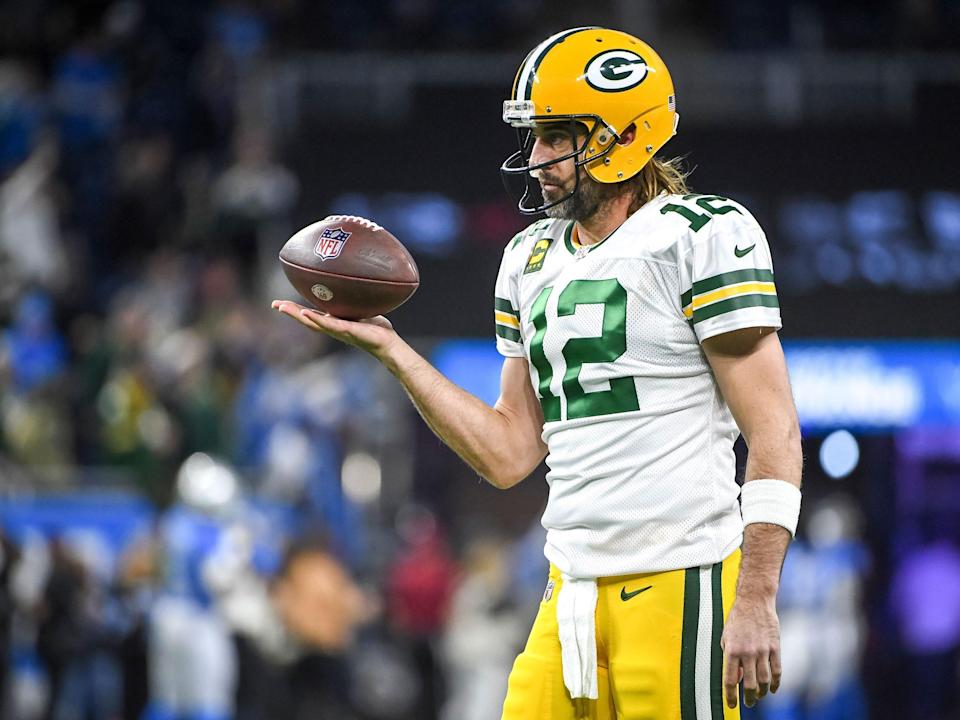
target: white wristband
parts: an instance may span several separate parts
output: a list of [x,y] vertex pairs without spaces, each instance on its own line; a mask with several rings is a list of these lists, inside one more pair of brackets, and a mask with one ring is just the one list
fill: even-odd
[[784,527],[795,537],[801,503],[801,490],[789,482],[775,479],[757,479],[744,482],[741,492],[741,507],[744,524],[765,523],[775,524]]

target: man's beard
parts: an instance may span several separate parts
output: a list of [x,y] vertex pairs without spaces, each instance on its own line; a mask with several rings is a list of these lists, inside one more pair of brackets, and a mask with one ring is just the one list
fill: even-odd
[[579,168],[580,178],[579,184],[574,193],[558,204],[544,210],[547,217],[581,222],[591,218],[622,191],[619,183],[600,183],[594,180]]

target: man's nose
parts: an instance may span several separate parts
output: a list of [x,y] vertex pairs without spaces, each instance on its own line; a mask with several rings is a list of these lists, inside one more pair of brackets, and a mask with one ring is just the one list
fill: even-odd
[[530,165],[536,165],[546,161],[552,159],[552,153],[549,145],[543,142],[542,138],[536,137],[530,153]]

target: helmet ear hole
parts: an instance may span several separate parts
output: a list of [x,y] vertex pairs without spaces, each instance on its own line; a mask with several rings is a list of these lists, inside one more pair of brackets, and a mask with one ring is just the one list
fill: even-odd
[[633,142],[636,139],[637,131],[636,123],[632,123],[621,132],[617,144],[625,146]]

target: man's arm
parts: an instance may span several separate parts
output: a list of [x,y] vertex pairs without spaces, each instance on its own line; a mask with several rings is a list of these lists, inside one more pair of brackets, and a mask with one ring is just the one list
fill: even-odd
[[526,360],[522,358],[507,358],[503,365],[500,397],[493,408],[448,380],[406,343],[383,317],[356,322],[335,318],[288,301],[274,301],[273,308],[298,320],[311,330],[323,332],[337,339],[371,353],[401,382],[423,418],[437,435],[479,474],[496,487],[506,489],[520,482],[533,471],[546,455],[546,447],[541,439],[543,420],[541,407],[530,383]]
[[[790,389],[785,360],[777,334],[772,328],[747,328],[709,338],[702,345],[724,397],[743,435],[749,450],[745,482],[760,479],[777,479],[800,488],[802,468],[799,425]],[[735,601],[724,628],[722,642],[726,659],[724,678],[728,706],[735,707],[738,684],[742,678],[746,705],[751,706],[769,690],[777,691],[781,675],[779,625],[776,613],[776,597],[783,560],[791,537],[786,529],[775,524],[755,523],[745,527],[740,572]]]

